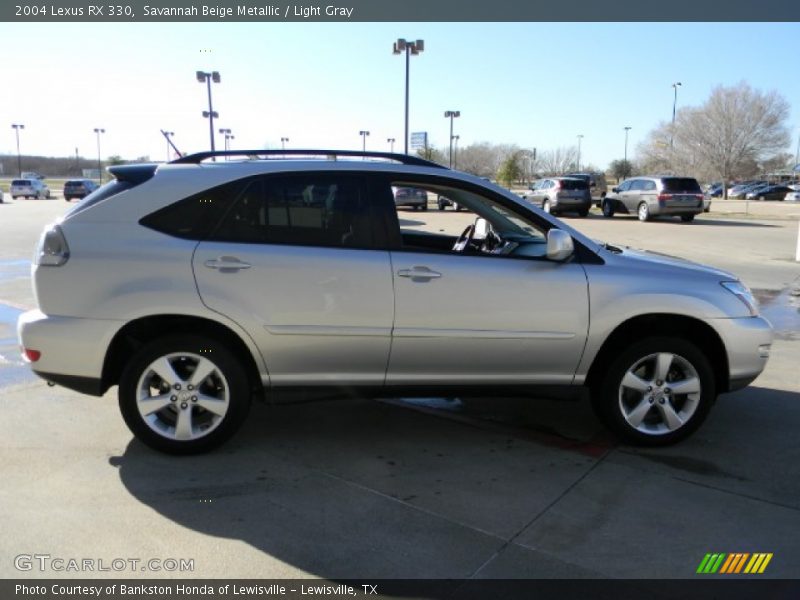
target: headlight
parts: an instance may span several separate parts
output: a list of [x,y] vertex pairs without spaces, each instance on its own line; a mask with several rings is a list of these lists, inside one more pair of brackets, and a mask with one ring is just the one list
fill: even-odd
[[748,309],[751,316],[758,316],[758,303],[749,288],[739,281],[725,281],[720,282],[723,287],[738,297],[745,305]]

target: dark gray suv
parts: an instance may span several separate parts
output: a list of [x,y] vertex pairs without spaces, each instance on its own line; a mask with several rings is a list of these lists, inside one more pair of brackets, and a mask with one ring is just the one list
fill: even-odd
[[701,188],[696,179],[690,177],[670,176],[658,176],[654,177],[637,177],[626,180],[608,194],[601,204],[604,217],[613,217],[615,213],[636,214],[640,221],[647,221],[659,216],[679,216],[683,222],[691,222],[695,216],[704,211],[704,196]]
[[528,198],[533,204],[539,206],[546,212],[556,214],[567,212],[575,212],[582,217],[587,216],[592,204],[592,198],[588,181],[582,178],[564,177],[551,177],[535,181],[530,187],[531,191]]

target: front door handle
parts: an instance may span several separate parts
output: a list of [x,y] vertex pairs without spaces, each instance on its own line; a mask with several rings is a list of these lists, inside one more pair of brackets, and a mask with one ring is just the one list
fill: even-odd
[[432,270],[424,266],[415,266],[410,269],[402,269],[397,272],[397,275],[401,277],[410,278],[413,280],[428,280],[442,277],[441,273]]
[[236,257],[230,256],[221,256],[216,259],[207,260],[204,264],[207,268],[218,269],[222,272],[234,272],[243,269],[247,269],[251,267],[250,264],[242,261]]

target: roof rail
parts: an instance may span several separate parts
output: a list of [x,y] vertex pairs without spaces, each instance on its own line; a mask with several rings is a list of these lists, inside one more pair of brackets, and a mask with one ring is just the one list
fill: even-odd
[[379,158],[393,161],[408,165],[422,166],[446,169],[447,167],[419,157],[402,154],[383,152],[367,152],[347,150],[306,150],[302,149],[276,150],[239,150],[207,151],[186,155],[171,161],[174,164],[198,164],[210,158],[220,157],[239,156],[251,158],[263,158],[268,159],[273,157],[296,156],[308,156],[339,157]]

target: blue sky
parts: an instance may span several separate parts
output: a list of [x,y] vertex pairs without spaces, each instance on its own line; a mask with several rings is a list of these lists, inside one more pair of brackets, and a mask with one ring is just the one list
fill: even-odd
[[235,148],[280,147],[280,137],[290,137],[289,147],[361,148],[360,129],[370,130],[367,149],[388,150],[387,137],[397,138],[395,149],[403,149],[404,57],[391,55],[391,45],[399,37],[425,40],[426,50],[411,63],[411,131],[428,131],[433,145],[446,146],[450,129],[444,110],[462,111],[454,126],[462,145],[483,141],[548,149],[575,144],[582,133],[582,162],[604,167],[624,152],[624,126],[630,126],[629,157],[650,128],[671,117],[674,81],[681,81],[677,107],[702,104],[715,86],[746,81],[759,90],[777,90],[790,102],[792,143],[786,149],[794,154],[800,130],[800,80],[796,65],[800,24],[540,23],[186,23],[138,24],[0,23],[5,56],[0,105],[0,153],[16,153],[12,123],[23,123],[22,153],[52,155],[97,156],[94,127],[103,127],[102,156],[166,158],[166,145],[159,128],[175,131],[175,142],[183,152],[208,149],[208,123],[200,114],[207,107],[206,88],[194,79],[196,69],[221,71],[222,83],[213,85],[214,108],[221,114],[216,126],[233,129]]

